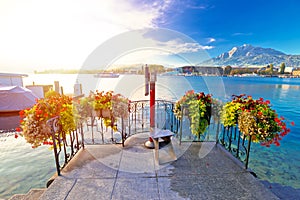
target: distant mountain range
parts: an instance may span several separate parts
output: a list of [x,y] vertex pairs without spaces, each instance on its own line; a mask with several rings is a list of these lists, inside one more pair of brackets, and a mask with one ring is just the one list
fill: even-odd
[[288,55],[284,53],[271,48],[256,47],[248,44],[245,44],[239,47],[233,47],[230,51],[223,53],[217,57],[205,61],[200,65],[219,66],[225,66],[229,65],[234,66],[254,66],[252,65],[261,66],[265,66],[269,64],[273,64],[274,66],[278,66],[284,62],[287,67],[296,67],[300,66],[300,55]]

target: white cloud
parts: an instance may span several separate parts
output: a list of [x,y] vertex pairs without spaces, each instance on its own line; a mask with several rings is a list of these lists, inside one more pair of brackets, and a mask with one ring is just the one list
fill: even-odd
[[186,38],[178,34],[178,39],[172,39],[171,34],[167,31],[162,30],[160,34],[168,35],[169,33],[170,39],[163,42],[157,40],[153,38],[145,38],[138,34],[134,34],[135,42],[142,44],[140,48],[133,49],[129,51],[125,52],[114,59],[110,64],[113,65],[129,64],[146,63],[151,63],[167,65],[171,65],[178,66],[186,64],[193,65],[193,64],[201,62],[201,60],[205,60],[208,59],[208,54],[206,54],[205,50],[213,48],[212,46],[203,46],[193,41],[189,38]]
[[209,50],[215,48],[214,46],[210,46],[206,45],[207,46],[202,46],[202,49],[207,50]]
[[214,38],[208,38],[208,43],[211,43],[216,41],[216,39]]
[[170,1],[157,1],[153,7],[148,4],[142,5],[136,5],[132,2],[115,0],[105,1],[92,0],[88,1],[78,0],[70,0],[64,1],[54,0],[50,1],[30,0],[26,1],[20,0],[2,0],[0,3],[0,25],[1,29],[0,36],[0,70],[24,70],[29,67],[30,71],[37,70],[42,70],[42,68],[79,68],[86,57],[99,45],[106,40],[116,35],[129,30],[156,27],[156,21],[162,17],[164,10],[168,8]]
[[199,44],[195,43],[183,42],[176,40],[170,40],[166,42],[158,42],[157,44],[158,48],[160,48],[164,49],[169,52],[175,54],[181,53],[196,52],[201,49],[201,46]]
[[233,33],[232,36],[250,36],[254,34],[250,32],[249,33],[235,32],[237,33]]

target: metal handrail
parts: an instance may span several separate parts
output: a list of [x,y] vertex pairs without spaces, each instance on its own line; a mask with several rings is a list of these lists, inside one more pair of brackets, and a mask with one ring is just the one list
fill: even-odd
[[[53,147],[56,166],[57,174],[61,176],[61,171],[64,167],[79,150],[84,147],[84,140],[83,127],[82,123],[78,124],[78,128],[70,133],[66,133],[62,131],[59,122],[59,117],[55,117],[47,121],[47,125],[50,125],[53,143]],[[130,136],[142,132],[150,131],[150,122],[149,115],[150,109],[149,100],[142,100],[140,101],[131,101],[128,106],[128,118],[121,118],[115,121],[122,136],[122,144],[124,147],[124,141]],[[245,163],[245,168],[248,168],[249,159],[251,144],[251,137],[247,141],[245,137],[242,138],[238,127],[222,127],[220,132],[219,130],[220,122],[214,120],[213,126],[217,124],[216,137],[216,143],[220,143],[224,148],[241,161]],[[178,138],[181,145],[182,135],[183,117],[182,115],[180,120],[176,118],[173,111],[175,103],[173,102],[161,100],[156,100],[156,127],[162,129],[167,129],[175,133]],[[92,139],[94,142],[94,134],[92,134]],[[115,142],[112,137],[112,142]],[[102,139],[104,144],[103,137]]]
[[249,160],[251,148],[251,138],[250,136],[247,138],[241,135],[241,133],[237,126],[226,127],[222,126],[222,130],[217,141],[215,142],[219,143],[229,152],[235,157],[245,164],[245,169],[248,169]]
[[[76,130],[72,131],[68,134],[63,131],[61,130],[61,126],[59,120],[60,118],[61,117],[57,116],[52,118],[47,121],[47,124],[50,128],[53,145],[53,149],[56,166],[57,173],[60,177],[61,171],[66,165],[74,156],[81,148],[84,148],[84,137],[82,129],[82,124],[79,124],[78,128]],[[61,153],[63,153],[63,157],[61,157]],[[67,134],[70,137],[68,138],[67,139]],[[63,164],[62,165],[59,163],[63,162]],[[79,140],[81,137],[81,141]]]

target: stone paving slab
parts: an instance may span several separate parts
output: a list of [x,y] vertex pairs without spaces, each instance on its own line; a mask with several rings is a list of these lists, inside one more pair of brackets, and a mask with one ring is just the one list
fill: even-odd
[[[126,141],[124,149],[121,145],[87,145],[85,149],[80,151],[62,171],[62,176],[58,177],[43,194],[40,199],[50,199],[54,200],[69,199],[117,199],[158,199],[162,200],[167,199],[237,199],[278,199],[270,190],[265,187],[254,177],[247,171],[238,165],[214,143],[205,142],[203,143],[183,143],[179,145],[176,139],[172,140],[173,145],[177,160],[163,165],[158,165],[155,162],[155,150],[147,149],[143,147],[143,142],[147,140],[148,135],[138,134],[135,139],[134,136]],[[158,151],[164,151],[163,148]]]

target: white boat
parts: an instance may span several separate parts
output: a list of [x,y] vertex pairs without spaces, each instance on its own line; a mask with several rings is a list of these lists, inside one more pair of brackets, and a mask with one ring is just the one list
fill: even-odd
[[94,75],[94,77],[101,78],[117,78],[121,75],[111,72],[105,72],[101,73],[98,73]]
[[258,74],[253,73],[251,74],[242,74],[241,77],[258,77]]

